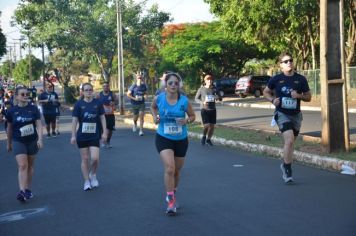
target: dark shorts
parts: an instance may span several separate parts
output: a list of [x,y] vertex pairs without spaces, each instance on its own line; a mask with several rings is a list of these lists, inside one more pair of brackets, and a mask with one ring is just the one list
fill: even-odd
[[158,134],[156,134],[155,142],[157,151],[160,153],[163,150],[169,149],[173,150],[175,158],[176,157],[185,157],[188,147],[188,138],[186,138],[182,140],[171,140],[164,137]]
[[99,149],[100,145],[100,141],[98,140],[92,140],[88,141],[77,141],[77,144],[78,148],[96,147],[98,147]]
[[216,109],[211,110],[203,109],[201,111],[201,116],[203,124],[216,124],[216,115],[217,117]]
[[46,125],[50,125],[51,123],[55,123],[56,121],[56,116],[55,114],[51,114],[51,115],[46,114],[45,116],[44,114],[45,123]]
[[110,115],[105,115],[106,123],[106,128],[109,130],[116,130],[114,129],[115,125],[115,115],[113,114],[108,114]]
[[23,154],[32,156],[37,154],[39,149],[37,143],[37,139],[31,142],[25,143],[14,141],[12,143],[13,154],[16,156],[17,155]]
[[138,115],[140,111],[141,112],[144,112],[145,110],[145,103],[141,103],[143,104],[132,105],[132,111],[134,115]]
[[288,115],[279,111],[276,111],[274,115],[274,118],[279,128],[279,129],[282,133],[288,130],[293,130],[294,136],[298,136],[300,130],[303,117],[301,112],[295,115]]

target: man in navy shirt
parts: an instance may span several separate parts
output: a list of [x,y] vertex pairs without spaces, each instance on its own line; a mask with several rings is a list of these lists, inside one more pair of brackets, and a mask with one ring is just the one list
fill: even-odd
[[285,183],[293,182],[291,165],[293,160],[294,144],[295,140],[299,133],[302,121],[302,114],[300,108],[300,101],[310,102],[311,98],[311,94],[308,83],[305,77],[295,72],[294,71],[293,58],[288,52],[284,52],[279,57],[279,62],[282,73],[272,77],[264,91],[264,97],[272,103],[276,108],[273,121],[278,125],[280,131],[282,132],[284,141],[283,154],[284,162],[281,164],[282,176]]
[[126,95],[130,98],[132,106],[133,116],[134,125],[133,128],[133,132],[137,132],[137,123],[139,116],[140,118],[140,128],[139,135],[142,136],[143,134],[144,115],[145,107],[145,100],[147,89],[147,87],[143,80],[142,76],[137,74],[135,84],[132,85],[129,89]]
[[51,137],[51,133],[50,131],[52,127],[52,135],[54,137],[58,136],[56,134],[56,121],[57,111],[58,95],[55,91],[54,93],[54,88],[51,84],[47,86],[47,90],[44,92],[39,96],[39,101],[42,105],[43,113],[46,125],[47,135],[48,138]]

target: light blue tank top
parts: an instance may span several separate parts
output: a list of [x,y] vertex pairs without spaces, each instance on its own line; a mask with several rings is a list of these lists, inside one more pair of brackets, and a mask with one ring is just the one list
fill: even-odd
[[176,121],[177,118],[184,119],[188,108],[188,98],[181,94],[176,104],[172,105],[169,104],[166,99],[166,94],[165,92],[158,95],[157,100],[157,104],[159,111],[160,121],[157,132],[160,135],[168,139],[175,140],[181,140],[187,138],[187,129],[186,125],[178,125]]

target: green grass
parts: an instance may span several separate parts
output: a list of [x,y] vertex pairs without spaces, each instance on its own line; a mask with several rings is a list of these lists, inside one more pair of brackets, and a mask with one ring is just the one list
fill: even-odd
[[[283,146],[283,141],[281,135],[262,131],[242,129],[236,127],[216,126],[214,132],[214,136],[230,140],[248,142],[246,143],[260,144],[280,148]],[[344,152],[326,153],[322,152],[320,143],[303,141],[301,138],[298,138],[295,143],[295,150],[321,155],[338,158],[344,160],[356,161],[356,147],[352,148],[348,153]],[[188,126],[188,130],[191,132],[202,133],[202,125],[198,123],[193,123]]]

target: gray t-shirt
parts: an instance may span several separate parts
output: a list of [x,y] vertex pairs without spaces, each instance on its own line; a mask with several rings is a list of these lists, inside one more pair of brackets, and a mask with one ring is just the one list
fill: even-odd
[[[195,98],[195,102],[200,103],[200,107],[201,109],[212,110],[216,109],[215,103],[216,95],[216,89],[214,88],[207,88],[203,86],[204,87],[200,87],[197,92]],[[206,104],[203,103],[206,102]]]

